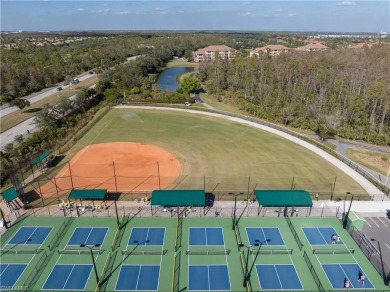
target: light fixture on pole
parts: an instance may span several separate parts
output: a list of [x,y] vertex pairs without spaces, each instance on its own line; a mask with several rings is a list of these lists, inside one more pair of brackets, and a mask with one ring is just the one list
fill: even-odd
[[100,282],[98,274],[96,265],[95,260],[93,254],[93,248],[96,247],[100,247],[100,244],[96,244],[91,246],[89,246],[85,244],[80,244],[80,247],[85,247],[89,249],[91,254],[92,259],[95,273],[96,281],[97,281],[97,285],[100,286]]
[[264,241],[260,242],[260,240],[256,240],[258,239],[254,240],[254,245],[252,246],[256,246],[260,247],[257,250],[256,255],[254,259],[253,263],[250,269],[248,271],[248,266],[250,251],[250,247],[251,249],[252,245],[247,246],[244,244],[239,244],[239,247],[246,247],[247,249],[247,254],[245,267],[243,283],[243,287],[247,287],[247,282],[249,281],[251,273],[255,263],[260,250],[263,243],[268,242],[271,240],[269,239],[265,239]]

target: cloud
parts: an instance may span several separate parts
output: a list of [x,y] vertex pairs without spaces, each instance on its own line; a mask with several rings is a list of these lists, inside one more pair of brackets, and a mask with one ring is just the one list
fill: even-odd
[[345,0],[346,1],[338,2],[337,5],[340,6],[351,6],[356,5],[356,2]]
[[83,8],[77,8],[76,10],[81,12],[86,10]]
[[100,10],[97,12],[102,13],[106,13],[111,11],[112,10],[107,8],[105,9]]
[[122,11],[117,13],[119,15],[127,15],[128,13],[128,11]]
[[289,16],[290,17],[294,17],[296,15],[294,13],[290,13]]

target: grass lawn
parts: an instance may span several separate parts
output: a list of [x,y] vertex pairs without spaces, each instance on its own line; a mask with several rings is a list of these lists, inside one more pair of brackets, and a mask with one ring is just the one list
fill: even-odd
[[346,153],[348,157],[353,161],[363,165],[380,173],[385,175],[390,168],[390,154],[385,153],[376,151],[373,151],[356,148],[349,148]]
[[36,115],[36,112],[40,111],[45,104],[52,106],[56,104],[64,97],[68,98],[78,93],[79,90],[83,87],[88,87],[92,85],[97,83],[98,79],[97,75],[86,80],[82,81],[75,85],[62,91],[57,92],[46,98],[34,103],[29,107],[25,108],[22,112],[19,110],[3,117],[1,117],[1,133],[15,126],[32,117]]
[[[203,188],[203,177],[206,176],[206,191],[246,190],[249,175],[251,178],[250,188],[265,189],[290,189],[294,177],[295,189],[303,189],[313,192],[330,192],[331,185],[337,176],[335,193],[344,194],[346,190],[358,194],[365,194],[364,190],[348,176],[314,153],[302,147],[270,133],[220,118],[202,116],[185,112],[178,112],[147,109],[133,109],[120,108],[113,109],[94,126],[68,153],[63,162],[67,161],[86,146],[91,144],[120,141],[138,142],[156,145],[174,154],[181,163],[181,176],[175,186],[180,189],[189,188]],[[161,176],[165,176],[162,169]]]
[[189,62],[185,60],[181,59],[176,59],[167,63],[167,68],[176,67],[198,67],[198,65],[197,63]]

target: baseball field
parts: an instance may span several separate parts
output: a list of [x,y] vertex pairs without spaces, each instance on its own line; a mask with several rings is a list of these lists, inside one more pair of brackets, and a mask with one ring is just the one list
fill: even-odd
[[357,194],[365,194],[364,189],[347,175],[316,154],[294,143],[268,132],[222,118],[201,115],[185,111],[179,111],[152,109],[114,108],[107,113],[93,128],[70,149],[56,171],[54,177],[41,182],[41,192],[43,196],[51,196],[57,192],[64,192],[74,188],[105,188],[111,191],[131,192],[140,191],[149,191],[160,188],[191,189],[204,189],[210,192],[244,191],[256,189],[304,189],[310,192],[331,193],[342,196],[347,191]]

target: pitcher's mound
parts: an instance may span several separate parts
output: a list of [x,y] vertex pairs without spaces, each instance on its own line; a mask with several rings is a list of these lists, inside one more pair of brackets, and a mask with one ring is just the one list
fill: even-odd
[[63,193],[74,188],[87,189],[106,189],[110,192],[131,192],[150,191],[168,187],[176,180],[180,173],[181,167],[179,162],[174,155],[159,147],[147,144],[127,142],[116,142],[91,145],[86,147],[76,154],[64,168],[49,182],[41,187],[41,192],[44,197],[48,197],[54,195],[58,192]]

